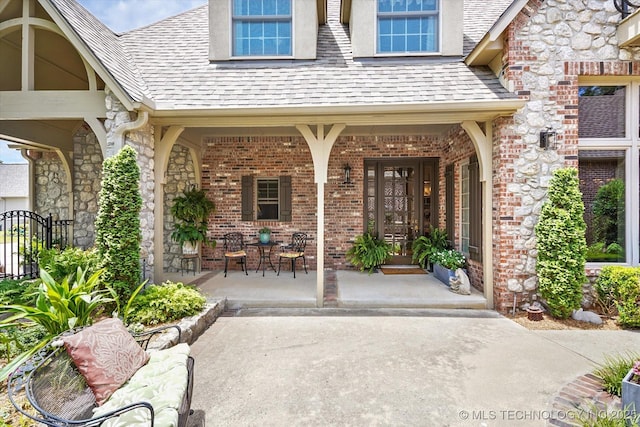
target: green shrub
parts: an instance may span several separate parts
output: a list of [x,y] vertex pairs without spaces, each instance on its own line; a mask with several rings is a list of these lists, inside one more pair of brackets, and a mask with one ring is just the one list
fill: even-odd
[[0,346],[1,350],[0,357],[9,360],[21,353],[36,345],[47,336],[47,331],[43,326],[30,322],[24,322],[23,324],[4,328],[0,331]]
[[206,302],[206,298],[194,287],[168,281],[160,285],[150,285],[139,294],[132,302],[130,312],[127,317],[127,321],[133,323],[137,322],[147,325],[154,325],[174,321],[186,317],[195,315],[202,311]]
[[107,291],[99,289],[98,284],[103,271],[99,270],[87,278],[86,271],[80,269],[58,282],[45,270],[40,271],[39,287],[34,306],[14,304],[7,305],[0,307],[2,311],[14,313],[14,314],[0,321],[0,325],[7,325],[21,319],[26,319],[41,325],[53,336],[72,328],[89,324],[92,319],[92,314],[106,303],[112,301],[107,296]]
[[4,380],[9,373],[25,360],[49,342],[53,337],[69,329],[90,324],[93,319],[93,314],[107,303],[111,301],[106,290],[99,289],[100,274],[104,273],[101,269],[87,278],[86,271],[78,269],[76,273],[68,276],[58,282],[49,275],[46,270],[41,270],[39,288],[34,305],[27,305],[11,304],[0,307],[0,311],[14,313],[0,321],[0,328],[5,328],[18,326],[22,327],[24,322],[27,321],[40,325],[46,330],[46,334],[41,341],[16,357],[0,371],[0,381]]
[[597,367],[594,372],[595,375],[602,379],[605,391],[616,396],[621,396],[622,381],[632,367],[635,361],[640,360],[640,354],[636,353],[628,353],[609,356],[605,356],[604,362]]
[[346,252],[346,259],[362,271],[367,270],[370,274],[378,267],[383,264],[390,256],[391,245],[383,239],[379,239],[375,236],[369,233],[356,236],[353,246]]
[[584,219],[584,206],[579,188],[578,171],[574,168],[563,168],[555,171],[551,181],[547,200],[543,205],[539,221],[535,228],[537,240],[538,257],[536,267],[539,281],[538,291],[554,317],[568,318],[574,310],[580,308],[582,299],[582,286],[586,282],[585,267],[586,241],[585,237],[586,225]]
[[605,266],[602,269],[594,285],[597,297],[597,304],[606,315],[619,315],[618,323],[622,326],[629,327],[640,326],[640,309],[637,305],[638,298],[640,300],[640,267],[610,266]]
[[65,277],[76,272],[78,268],[86,270],[89,275],[98,270],[100,260],[96,249],[84,250],[72,247],[69,247],[61,251],[59,248],[45,249],[41,250],[39,254],[39,267],[46,270],[50,274],[54,280],[60,281]]
[[99,208],[96,220],[96,245],[101,261],[101,267],[105,269],[103,280],[115,289],[122,301],[127,300],[135,288],[139,285],[141,276],[140,255],[141,232],[140,227],[140,212],[142,204],[139,187],[140,172],[136,160],[136,151],[132,148],[126,145],[113,157],[106,159],[103,164],[103,172],[102,187],[99,194]]
[[18,280],[10,279],[5,279],[0,282],[0,305],[17,304],[29,305],[34,303],[38,285],[37,281],[30,279],[22,279]]

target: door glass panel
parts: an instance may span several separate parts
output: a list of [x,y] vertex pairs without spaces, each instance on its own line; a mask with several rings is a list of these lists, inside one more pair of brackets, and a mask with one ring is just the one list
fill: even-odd
[[432,185],[433,180],[432,176],[432,172],[431,168],[425,168],[423,172],[424,176],[423,185],[423,217],[424,215],[423,224],[423,234],[426,234],[430,231],[431,225],[432,193],[433,190]]
[[435,162],[416,158],[415,159],[381,160],[365,160],[365,174],[364,187],[366,228],[368,232],[386,240],[392,246],[393,254],[391,263],[400,264],[412,264],[411,251],[414,239],[429,230],[430,224],[437,224],[437,198],[438,186]]
[[376,234],[376,182],[375,165],[368,165],[366,171],[367,201],[367,231],[372,234]]
[[416,223],[414,215],[415,207],[415,168],[411,167],[388,166],[384,168],[384,237],[386,241],[392,245],[394,255],[400,255],[404,256],[408,255],[407,250],[410,246],[410,240],[412,240],[412,231],[413,227]]

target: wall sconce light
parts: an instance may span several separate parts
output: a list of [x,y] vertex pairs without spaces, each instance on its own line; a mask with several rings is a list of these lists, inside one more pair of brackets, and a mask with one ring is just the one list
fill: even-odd
[[350,175],[351,171],[351,168],[349,164],[345,164],[343,168],[344,170],[345,181],[342,183],[349,184],[351,183],[351,179]]
[[546,130],[540,132],[540,147],[546,150],[549,149],[555,149],[557,146],[557,133],[549,128]]

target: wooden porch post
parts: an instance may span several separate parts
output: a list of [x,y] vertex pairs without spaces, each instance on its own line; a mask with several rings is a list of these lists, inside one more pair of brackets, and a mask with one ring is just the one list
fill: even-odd
[[323,307],[324,297],[324,228],[325,220],[324,207],[325,203],[324,194],[324,186],[327,181],[328,165],[331,150],[334,143],[340,134],[345,128],[347,124],[333,124],[326,137],[324,133],[324,124],[317,125],[317,133],[315,135],[308,125],[297,125],[296,127],[305,139],[310,149],[314,165],[314,178],[317,185],[317,270],[316,307]]
[[462,122],[462,126],[474,144],[479,161],[480,177],[482,188],[482,249],[484,292],[484,296],[487,302],[487,308],[493,308],[494,304],[493,291],[493,268],[492,203],[493,190],[492,169],[492,124],[489,120],[485,124],[485,133],[476,122],[471,120]]

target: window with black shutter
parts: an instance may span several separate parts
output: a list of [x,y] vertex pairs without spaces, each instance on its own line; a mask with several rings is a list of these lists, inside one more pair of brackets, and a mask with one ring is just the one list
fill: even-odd
[[287,222],[292,220],[292,201],[291,176],[281,176],[276,178],[270,177],[258,177],[251,175],[242,176],[241,186],[242,185],[242,221],[266,220]]

